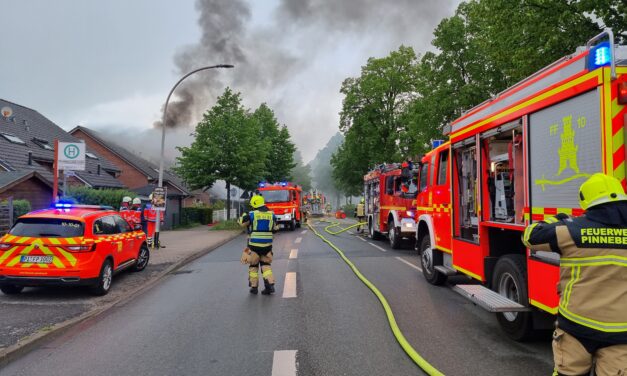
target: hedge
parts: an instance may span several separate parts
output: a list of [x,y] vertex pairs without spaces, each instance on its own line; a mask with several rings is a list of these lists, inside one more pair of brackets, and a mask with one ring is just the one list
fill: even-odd
[[120,189],[96,189],[82,186],[68,188],[67,195],[62,199],[65,201],[69,201],[80,204],[95,205],[105,205],[110,206],[117,210],[120,207],[123,197],[128,196],[132,198],[137,197],[137,193],[131,191]]
[[[13,221],[14,223],[17,219],[17,218],[28,213],[32,210],[31,205],[29,201],[24,199],[18,199],[12,201],[13,209]],[[8,204],[7,203],[6,199],[5,201],[1,201],[0,203],[4,204]]]
[[213,218],[213,209],[205,207],[183,207],[181,214],[181,225],[186,225],[194,223],[198,223],[206,225],[212,222]]

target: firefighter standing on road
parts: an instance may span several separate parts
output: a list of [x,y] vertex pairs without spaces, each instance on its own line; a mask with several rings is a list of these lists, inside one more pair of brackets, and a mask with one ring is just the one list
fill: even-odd
[[[362,197],[359,203],[356,207],[355,216],[356,214],[357,220],[360,223],[364,222],[365,218],[365,199]],[[357,232],[361,233],[363,230],[360,225],[358,226],[357,227]]]
[[275,292],[274,285],[275,281],[273,275],[271,267],[273,253],[272,252],[273,233],[276,228],[276,219],[274,213],[267,208],[263,196],[256,195],[251,198],[250,203],[253,210],[251,212],[243,214],[239,221],[241,226],[247,226],[249,234],[248,247],[244,252],[242,258],[242,262],[249,265],[249,281],[250,291],[253,295],[258,293],[259,271],[260,266],[265,287],[261,294],[269,295]]
[[560,253],[560,298],[558,322],[553,337],[553,347],[555,366],[554,375],[589,375],[594,360],[596,376],[617,375],[627,375],[627,197],[620,182],[616,179],[603,174],[594,174],[581,187],[579,193],[580,204],[587,214],[576,218],[561,214],[533,224],[524,231],[523,240],[525,245],[535,251],[550,251]]

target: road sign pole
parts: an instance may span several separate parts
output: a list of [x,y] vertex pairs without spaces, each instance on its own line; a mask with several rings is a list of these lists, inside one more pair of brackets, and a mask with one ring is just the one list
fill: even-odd
[[58,160],[59,144],[59,140],[55,138],[54,142],[55,148],[54,146],[54,151],[53,176],[54,174],[53,181],[53,188],[52,203],[57,202],[58,190]]

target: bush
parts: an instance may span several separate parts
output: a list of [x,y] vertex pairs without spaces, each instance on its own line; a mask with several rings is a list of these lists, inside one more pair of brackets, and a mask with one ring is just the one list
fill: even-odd
[[195,223],[199,223],[203,225],[206,225],[212,222],[213,214],[213,209],[205,207],[186,207],[182,208],[181,217],[181,226],[189,225]]
[[341,208],[345,213],[348,219],[354,217],[356,208],[356,205],[350,204],[345,204],[347,205],[343,205]]
[[235,219],[231,219],[231,220],[222,221],[215,225],[210,228],[210,230],[243,230],[243,229]]
[[[32,210],[31,205],[29,201],[24,199],[17,199],[19,200],[14,200],[12,201],[13,207],[13,221],[14,223],[17,219],[17,218],[28,213]],[[0,201],[1,204],[7,204],[7,200],[3,201]]]
[[221,200],[216,200],[215,202],[211,204],[211,208],[215,210],[220,210],[225,209],[226,206],[225,201]]
[[137,197],[137,193],[131,191],[120,189],[96,189],[83,186],[76,187],[69,187],[68,190],[67,195],[61,199],[65,201],[71,201],[79,204],[94,205],[103,205],[110,206],[117,210],[120,207],[123,197],[127,196],[132,197]]

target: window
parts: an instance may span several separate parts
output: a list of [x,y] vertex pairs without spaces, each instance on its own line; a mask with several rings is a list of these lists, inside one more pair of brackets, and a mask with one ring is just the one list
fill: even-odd
[[263,190],[259,192],[262,196],[263,196],[266,203],[285,202],[291,201],[290,200],[290,198],[289,191],[285,190]]
[[421,166],[420,175],[420,184],[419,191],[424,191],[427,187],[428,181],[427,179],[428,177],[429,163],[426,163]]
[[10,231],[10,234],[15,236],[34,237],[53,237],[66,238],[83,236],[84,226],[82,222],[71,220],[51,218],[25,218],[23,219],[19,219]]
[[394,193],[394,176],[389,176],[387,177],[386,178],[386,194],[389,195],[393,195]]
[[437,185],[442,185],[446,183],[447,172],[448,162],[448,150],[447,150],[440,152],[440,157],[438,169]]
[[114,234],[119,233],[118,227],[116,224],[113,216],[107,216],[94,221],[94,228],[93,232],[97,235],[101,235]]
[[17,144],[26,145],[26,143],[18,137],[16,136],[4,133],[0,133],[0,135],[1,135],[10,142],[13,143]]
[[94,159],[98,159],[98,157],[92,153],[90,152],[86,152],[85,155],[89,158]]
[[34,143],[44,149],[47,150],[53,151],[54,149],[49,143],[47,140],[36,138],[34,138],[32,139],[33,143]]
[[131,232],[132,230],[128,222],[119,216],[115,215],[117,216],[114,216],[114,219],[120,231],[120,232],[124,233],[125,232]]

